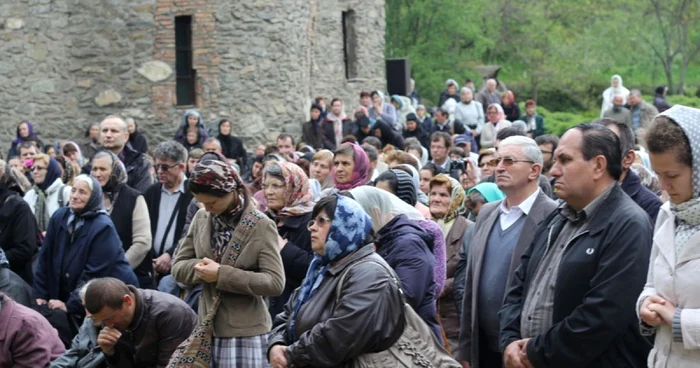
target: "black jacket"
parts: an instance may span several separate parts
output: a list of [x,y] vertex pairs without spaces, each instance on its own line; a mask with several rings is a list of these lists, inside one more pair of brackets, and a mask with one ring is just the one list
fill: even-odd
[[621,187],[624,192],[647,213],[653,226],[655,223],[659,210],[663,203],[651,190],[642,185],[641,180],[638,175],[631,170],[628,170],[625,178],[621,184]]
[[[167,249],[164,251],[172,256],[177,245],[182,236],[182,232],[184,227],[189,205],[193,197],[188,187],[188,181],[185,179],[184,187],[185,193],[180,195],[177,206],[179,211],[173,225],[175,229],[175,234],[173,244]],[[162,183],[156,183],[147,188],[143,195],[147,205],[151,222],[151,234],[153,234],[153,245],[156,241],[160,242],[162,239],[155,240],[155,236],[158,224],[159,212],[159,208],[161,197],[161,193]],[[169,218],[171,214],[163,214]]]
[[[323,133],[323,148],[333,151],[337,150],[336,144],[334,128],[333,120],[326,120],[321,123],[321,129]],[[347,118],[342,121],[342,136],[352,135],[354,132],[354,122],[348,118]]]
[[311,237],[307,225],[312,217],[312,212],[303,215],[286,218],[284,225],[278,227],[278,232],[280,236],[289,241],[281,251],[281,257],[283,262],[286,282],[283,293],[279,296],[270,298],[269,310],[273,319],[278,314],[282,312],[286,303],[296,288],[300,287],[306,275],[310,263],[313,258],[313,252],[311,246]]
[[[652,240],[653,230],[645,213],[615,184],[608,197],[590,220],[584,230],[578,232],[569,242],[560,264],[560,271],[557,277],[553,310],[553,325],[546,333],[532,337],[527,346],[528,359],[536,367],[594,367],[599,368],[646,367],[646,359],[651,347],[648,341],[640,335],[635,305],[639,294],[645,284]],[[564,224],[564,218],[557,209],[540,226],[531,245],[522,256],[521,263],[510,284],[504,304],[499,313],[501,329],[500,346],[502,352],[510,343],[529,336],[521,336],[520,328],[523,303],[531,283],[547,250],[556,240]]]
[[[324,132],[322,128],[323,126],[323,121],[320,117],[317,121],[310,120],[302,125],[302,141],[316,150],[320,150],[324,148]],[[317,130],[314,130],[314,125],[316,125]]]
[[141,153],[146,154],[148,153],[148,145],[145,136],[138,131],[135,131],[129,138],[129,142],[134,150]]
[[[121,241],[124,253],[132,246],[133,234],[133,221],[132,216],[136,203],[138,197],[140,193],[124,184],[119,184],[120,187],[110,216]],[[155,289],[153,277],[152,252],[148,252],[143,260],[134,270],[138,280],[140,288],[145,289]]]
[[10,264],[10,269],[24,280],[31,285],[33,280],[32,269],[32,260],[38,249],[39,245],[39,232],[35,218],[28,204],[18,195],[6,188],[0,188],[0,246],[4,251]]
[[247,161],[247,154],[244,146],[242,141],[238,138],[230,135],[218,135],[217,138],[220,142],[222,147],[222,152],[225,157],[231,159],[235,159],[237,164],[240,168],[240,172],[244,172],[246,167]]
[[34,303],[32,296],[32,290],[30,285],[25,282],[22,278],[12,271],[6,266],[0,266],[0,293],[4,293],[18,303],[30,308]]
[[124,155],[123,163],[126,169],[128,177],[128,185],[142,193],[152,184],[152,178],[150,172],[150,168],[151,166],[144,154],[137,151],[128,144],[127,144],[122,152]]
[[423,131],[421,126],[417,124],[417,128],[413,131],[410,131],[406,129],[403,130],[403,136],[404,140],[407,138],[413,137],[417,138],[422,147],[429,148],[430,144],[429,142],[430,138],[429,134]]

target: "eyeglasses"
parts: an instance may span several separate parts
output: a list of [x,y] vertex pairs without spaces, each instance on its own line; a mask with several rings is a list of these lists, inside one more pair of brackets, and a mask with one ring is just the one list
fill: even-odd
[[170,165],[164,164],[154,164],[154,167],[156,171],[161,171],[159,170],[166,171],[167,171],[178,166],[179,164]]
[[263,184],[262,186],[263,190],[267,191],[267,190],[271,188],[272,189],[275,191],[278,191],[284,189],[284,185],[282,185],[275,183],[270,183],[266,184]]
[[512,158],[499,158],[491,161],[496,161],[496,167],[501,161],[505,167],[509,167],[516,163],[522,162],[534,164],[534,161],[528,160],[516,160]]
[[319,216],[317,219],[309,221],[307,225],[307,227],[310,231],[310,228],[316,225],[320,226],[324,226],[331,223],[332,220],[326,217]]
[[31,167],[31,171],[38,171],[47,170],[47,167],[36,166],[36,165]]
[[498,166],[499,160],[497,159],[492,159],[487,162],[483,162],[479,164],[479,167],[482,168],[487,167],[485,166],[494,167]]

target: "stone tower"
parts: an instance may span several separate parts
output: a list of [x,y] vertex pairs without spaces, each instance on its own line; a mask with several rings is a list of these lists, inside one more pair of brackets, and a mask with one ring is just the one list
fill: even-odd
[[307,118],[312,99],[317,96],[344,98],[348,115],[358,102],[361,89],[385,89],[384,50],[384,0],[9,0],[0,2],[0,100],[2,105],[0,123],[0,148],[5,155],[14,136],[16,125],[22,121],[32,121],[44,142],[49,144],[57,139],[72,139],[81,143],[88,124],[111,114],[133,117],[153,148],[156,142],[172,138],[186,109],[197,108],[214,134],[219,119],[227,118],[233,122],[233,134],[244,139],[250,152],[253,142],[272,141],[282,130],[299,136],[301,125]]

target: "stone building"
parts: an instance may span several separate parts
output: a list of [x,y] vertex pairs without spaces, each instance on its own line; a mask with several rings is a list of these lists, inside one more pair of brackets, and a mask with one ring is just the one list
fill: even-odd
[[199,109],[209,126],[215,127],[219,119],[226,118],[234,122],[233,134],[244,138],[250,151],[254,142],[272,141],[281,130],[299,135],[313,98],[317,96],[344,98],[348,115],[358,102],[360,90],[385,88],[384,39],[384,0],[23,0],[2,0],[0,6],[0,149],[6,153],[18,122],[32,120],[45,143],[66,137],[82,141],[88,123],[112,114],[134,117],[139,127],[151,143],[172,138],[182,120],[182,113],[189,108]]

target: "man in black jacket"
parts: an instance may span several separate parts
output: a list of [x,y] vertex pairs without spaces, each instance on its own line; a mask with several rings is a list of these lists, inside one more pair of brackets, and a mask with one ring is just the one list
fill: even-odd
[[650,345],[640,334],[634,306],[638,295],[645,282],[652,240],[652,227],[646,215],[620,188],[617,182],[621,174],[621,153],[619,140],[612,131],[599,124],[581,124],[566,132],[555,152],[556,162],[552,169],[558,196],[565,201],[539,228],[530,247],[524,253],[500,312],[500,346],[506,367],[645,367]]
[[119,157],[126,169],[128,177],[128,185],[142,193],[153,183],[150,174],[150,164],[143,153],[134,150],[128,142],[129,136],[127,123],[120,116],[109,116],[100,123],[100,135],[103,148],[111,151]]

